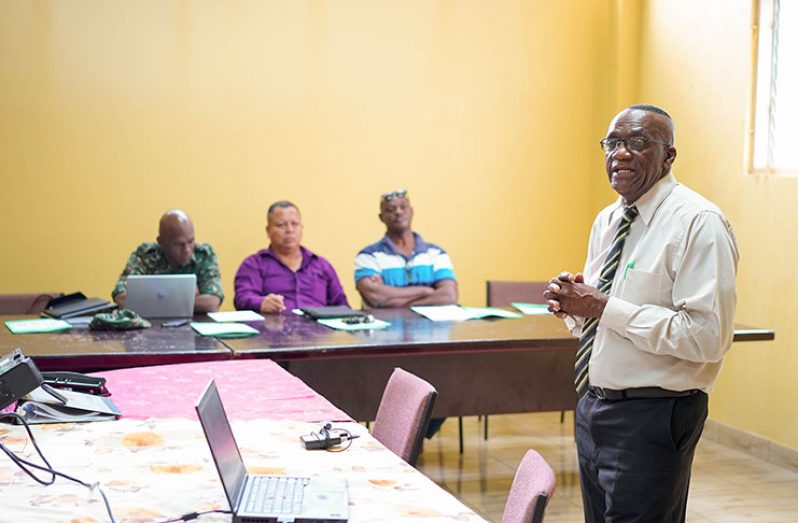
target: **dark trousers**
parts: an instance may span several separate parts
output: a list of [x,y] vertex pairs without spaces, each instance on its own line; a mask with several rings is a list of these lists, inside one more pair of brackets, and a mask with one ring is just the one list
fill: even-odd
[[707,414],[708,396],[701,391],[688,396],[658,399],[629,399],[613,401],[599,399],[592,392],[578,402],[575,414],[575,434],[579,459],[580,481],[586,522],[684,522],[691,469],[695,448],[700,437]]

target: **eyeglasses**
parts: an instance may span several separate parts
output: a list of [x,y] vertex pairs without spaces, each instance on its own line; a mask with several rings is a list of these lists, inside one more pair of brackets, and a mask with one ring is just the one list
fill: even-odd
[[627,150],[631,152],[639,152],[645,149],[648,142],[670,146],[673,144],[665,142],[658,141],[644,137],[629,137],[624,139],[612,138],[601,139],[600,144],[605,154],[609,154],[615,151],[620,143],[622,142]]
[[342,322],[348,325],[360,324],[373,323],[375,319],[373,315],[368,314],[363,316],[350,316],[342,318]]
[[390,201],[396,198],[405,198],[407,194],[407,190],[403,189],[399,189],[391,192],[386,193],[382,195],[382,201]]

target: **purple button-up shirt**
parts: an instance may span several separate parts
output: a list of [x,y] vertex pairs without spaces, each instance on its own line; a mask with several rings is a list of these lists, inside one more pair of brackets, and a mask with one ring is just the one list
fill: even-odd
[[234,282],[235,292],[234,302],[236,310],[250,310],[259,311],[262,300],[269,294],[278,294],[284,296],[284,306],[288,311],[296,308],[335,305],[348,305],[347,299],[334,269],[328,261],[301,246],[302,262],[300,267],[295,273],[282,263],[270,248],[264,249],[246,258],[237,271]]

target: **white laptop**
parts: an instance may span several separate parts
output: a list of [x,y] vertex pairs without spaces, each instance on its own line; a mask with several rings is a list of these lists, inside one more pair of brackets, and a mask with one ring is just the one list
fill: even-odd
[[293,477],[278,475],[248,475],[213,378],[199,399],[195,407],[226,495],[233,513],[233,523],[245,523],[276,522],[285,523],[335,523],[348,521],[348,486],[346,478],[332,477]]
[[127,277],[126,307],[136,312],[144,318],[189,318],[193,316],[196,287],[196,274],[171,274],[169,275],[131,275]]

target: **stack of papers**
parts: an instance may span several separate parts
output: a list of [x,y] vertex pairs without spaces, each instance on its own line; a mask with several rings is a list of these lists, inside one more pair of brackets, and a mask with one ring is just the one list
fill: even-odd
[[526,303],[512,302],[511,305],[526,315],[546,315],[551,314],[548,310],[548,305],[544,304],[530,303]]
[[416,306],[410,307],[411,310],[433,321],[461,321],[494,317],[495,318],[518,318],[522,317],[520,314],[500,308],[488,307],[463,307],[456,305],[445,305],[443,306]]
[[46,319],[13,320],[5,321],[6,327],[14,334],[47,333],[65,331],[71,329],[72,325],[64,320],[54,319]]
[[248,310],[242,311],[230,311],[214,312],[208,313],[208,316],[216,322],[252,322],[264,320],[264,316],[254,311]]
[[203,336],[226,338],[236,338],[252,336],[259,334],[258,330],[248,325],[240,323],[232,323],[196,322],[192,322],[191,327],[198,333]]

